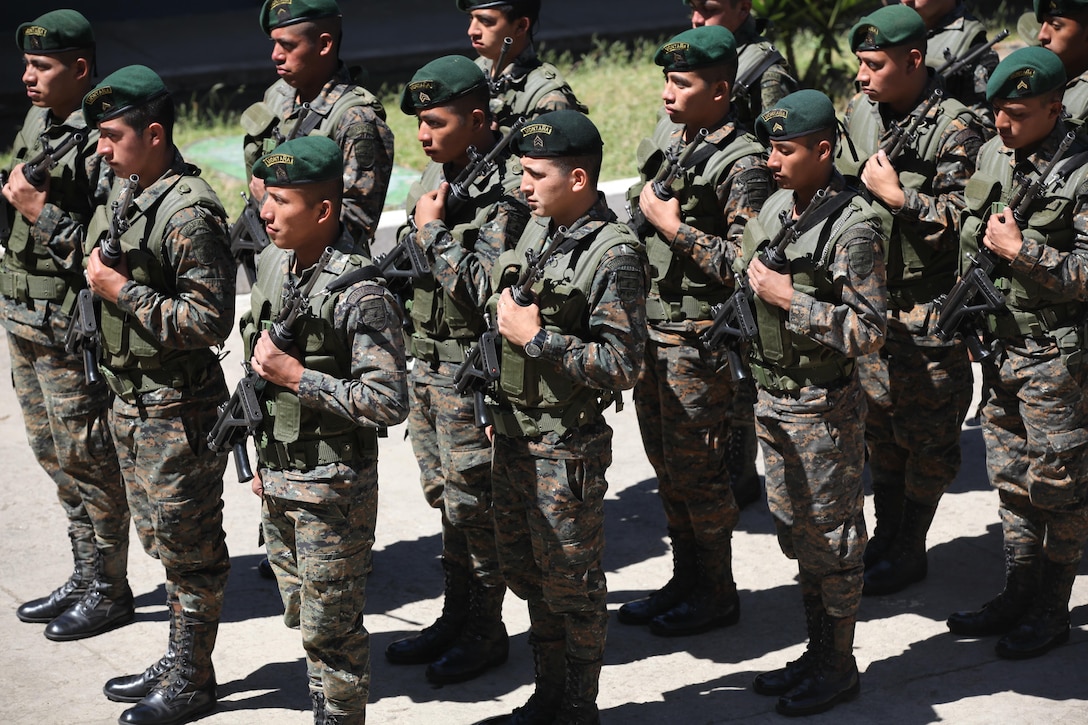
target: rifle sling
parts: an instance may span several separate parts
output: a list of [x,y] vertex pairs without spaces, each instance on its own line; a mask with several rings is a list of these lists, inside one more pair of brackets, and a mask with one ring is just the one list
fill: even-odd
[[733,97],[746,96],[755,82],[760,79],[767,70],[777,63],[786,61],[783,55],[772,45],[765,52],[759,63],[749,69],[749,71],[743,79],[737,79],[734,90]]

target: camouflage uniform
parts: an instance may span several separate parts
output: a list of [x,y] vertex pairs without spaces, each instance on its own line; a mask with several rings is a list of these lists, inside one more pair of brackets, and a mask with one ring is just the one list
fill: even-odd
[[[735,98],[733,107],[741,124],[749,128],[763,111],[774,106],[780,99],[796,90],[798,86],[797,82],[790,74],[788,64],[783,60],[770,65],[750,86],[752,93],[748,98]],[[751,68],[756,67],[762,62],[766,54],[773,46],[764,34],[770,27],[768,21],[751,16],[733,33],[737,43],[738,63],[737,80],[743,80]]]
[[[1004,292],[1008,312],[988,315],[985,335],[996,342],[996,362],[983,366],[985,384],[991,391],[982,415],[990,481],[999,491],[1007,576],[1006,591],[980,612],[965,615],[976,621],[992,607],[991,615],[1011,616],[1011,624],[988,631],[965,632],[952,625],[964,614],[953,615],[948,624],[956,634],[990,634],[1007,632],[1013,624],[1040,627],[1038,618],[1056,617],[1055,641],[1061,641],[1061,628],[1068,630],[1068,597],[1088,536],[1088,372],[1084,358],[1084,323],[1088,293],[1088,197],[1084,196],[1088,175],[1088,143],[1076,141],[1057,170],[1056,179],[1031,204],[1023,234],[1023,245],[1015,260],[997,265],[995,285]],[[963,254],[977,254],[992,202],[1006,202],[1015,190],[1014,172],[1032,177],[1054,157],[1057,146],[1070,127],[1061,121],[1031,155],[1014,154],[996,137],[983,146],[966,196],[968,215],[962,225]],[[997,654],[1016,658],[1039,655],[1002,653],[1004,638]]]
[[1088,121],[1088,70],[1068,82],[1063,97],[1063,105],[1073,120]]
[[341,65],[335,76],[327,82],[318,96],[306,104],[298,103],[296,90],[284,80],[279,80],[266,90],[263,100],[247,109],[241,121],[245,133],[244,152],[248,178],[255,162],[285,140],[301,135],[318,134],[332,138],[344,151],[344,194],[341,220],[355,239],[367,250],[375,232],[384,205],[392,171],[394,151],[393,134],[385,122],[385,112],[379,100],[360,85],[345,66]]
[[[602,567],[605,472],[611,462],[612,431],[600,412],[621,390],[632,387],[642,358],[646,332],[644,313],[645,259],[635,238],[619,224],[601,196],[597,204],[570,227],[574,249],[557,254],[544,268],[543,279],[534,284],[547,337],[540,359],[527,358],[523,350],[502,341],[501,378],[488,405],[495,422],[493,470],[495,527],[502,570],[511,591],[528,602],[531,643],[538,658],[537,697],[556,695],[578,693],[586,709],[594,711],[607,622],[605,574]],[[495,266],[495,290],[505,287],[518,277],[527,250],[542,250],[551,220],[534,217],[514,250],[503,255]]]
[[[959,434],[971,400],[972,374],[966,348],[961,340],[945,342],[935,336],[936,299],[951,289],[956,277],[959,220],[963,189],[974,168],[983,133],[975,116],[956,99],[946,98],[932,108],[915,141],[893,161],[907,200],[898,211],[879,205],[887,236],[888,328],[883,350],[860,358],[861,379],[869,404],[865,430],[877,512],[877,530],[865,564],[869,571],[883,558],[889,563],[867,573],[866,594],[889,593],[925,576],[924,539],[940,497],[956,477],[961,461]],[[887,129],[893,122],[885,104],[875,104],[860,93],[849,104],[844,121],[850,135],[838,160],[841,169],[860,174],[855,158],[866,159],[876,152]],[[910,549],[912,564],[891,562],[902,554],[890,551],[893,543]],[[933,77],[920,98],[928,98],[938,80]]]
[[[234,311],[235,271],[227,244],[225,214],[214,192],[176,150],[170,168],[133,198],[127,220],[132,225],[119,239],[132,278],[122,286],[116,304],[102,300],[100,325],[102,341],[100,369],[115,397],[109,418],[135,526],[145,552],[161,561],[165,570],[172,625],[188,637],[188,675],[175,667],[159,685],[168,693],[177,676],[192,683],[214,682],[211,660],[230,564],[222,522],[222,489],[226,459],[210,452],[205,437],[217,419],[217,406],[228,398],[225,381],[213,347],[221,345],[229,333]],[[98,208],[87,235],[94,244],[108,231],[107,205]],[[117,197],[120,185],[116,183],[110,201]]]
[[[361,281],[332,295],[322,292],[332,280],[367,263],[350,235],[343,229],[333,259],[323,268],[302,275],[322,274],[294,328],[297,348],[306,355],[298,394],[268,383],[260,395],[265,415],[255,441],[263,490],[262,522],[269,559],[277,578],[285,609],[286,626],[301,629],[311,693],[323,695],[329,713],[364,713],[370,684],[369,635],[363,623],[366,578],[370,570],[377,508],[377,428],[401,423],[408,411],[404,345],[398,306],[379,281]],[[305,284],[291,272],[295,256],[271,245],[261,254],[249,312],[240,323],[249,356],[259,332],[279,316],[285,284]]]
[[93,207],[105,200],[111,176],[96,151],[97,131],[88,129],[80,109],[60,121],[47,109],[31,108],[13,147],[13,166],[40,153],[45,140],[54,148],[74,132],[84,133],[85,141],[67,154],[50,173],[49,195],[36,223],[30,225],[23,215],[13,214],[11,233],[3,242],[6,251],[0,260],[0,323],[7,332],[13,384],[22,409],[28,440],[38,462],[57,484],[57,494],[66,515],[76,564],[72,596],[78,598],[95,577],[96,552],[109,559],[120,579],[126,578],[129,516],[114,446],[106,424],[110,393],[104,384],[87,385],[82,358],[65,351],[64,342],[75,294],[87,285],[82,273],[83,241]]
[[[520,116],[531,119],[548,112],[567,109],[588,113],[588,108],[577,99],[567,82],[556,67],[539,59],[532,44],[528,44],[524,50],[503,69],[492,92],[491,110],[500,130],[506,131]],[[492,61],[479,56],[476,61],[490,80],[492,72]]]
[[[727,439],[735,388],[725,368],[725,354],[705,350],[698,337],[711,323],[710,307],[728,297],[733,280],[726,249],[736,255],[745,223],[755,216],[773,187],[763,147],[728,118],[710,132],[702,146],[711,153],[684,172],[674,188],[681,207],[681,228],[673,240],[665,240],[654,232],[645,239],[653,278],[647,301],[647,319],[650,324],[645,363],[633,393],[646,454],[656,473],[675,554],[692,550],[702,570],[698,587],[716,591],[719,599],[735,599],[735,586],[729,566],[731,535],[740,515],[730,488]],[[666,146],[646,139],[639,148],[641,182],[632,187],[628,197],[634,201],[647,180],[655,176]],[[667,143],[678,140],[682,131],[678,126]],[[665,119],[654,136],[661,139],[663,125],[672,123]]]
[[[949,58],[959,59],[976,47],[987,42],[985,27],[969,13],[963,2],[957,2],[953,11],[939,20],[935,27],[927,31],[926,65],[935,70],[942,67]],[[986,99],[986,85],[999,60],[996,52],[991,48],[975,63],[954,76],[945,78],[944,82],[947,94],[972,109],[983,123],[987,138],[995,133],[992,110]]]

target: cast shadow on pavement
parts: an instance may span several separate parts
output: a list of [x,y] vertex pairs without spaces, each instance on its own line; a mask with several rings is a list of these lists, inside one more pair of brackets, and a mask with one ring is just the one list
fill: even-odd
[[271,662],[262,665],[242,679],[218,684],[219,711],[243,711],[269,709],[285,709],[303,711],[311,711],[311,705],[307,685],[306,665],[303,657],[293,661]]

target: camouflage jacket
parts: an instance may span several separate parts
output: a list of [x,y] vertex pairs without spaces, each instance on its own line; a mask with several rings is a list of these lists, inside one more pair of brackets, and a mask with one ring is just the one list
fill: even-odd
[[[541,61],[536,54],[534,47],[530,43],[519,56],[508,63],[499,76],[492,84],[492,95],[491,108],[500,130],[505,131],[520,117],[531,119],[551,111],[570,109],[588,113],[588,108],[578,100],[566,80],[554,65]],[[490,80],[493,72],[491,60],[477,57],[476,61]]]
[[1063,98],[1063,103],[1066,111],[1072,119],[1088,123],[1088,71],[1069,81],[1066,87]]

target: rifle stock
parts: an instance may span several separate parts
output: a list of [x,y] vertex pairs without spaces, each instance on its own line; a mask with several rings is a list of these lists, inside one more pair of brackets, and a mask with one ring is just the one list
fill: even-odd
[[499,379],[500,363],[497,333],[493,327],[490,315],[484,316],[488,327],[482,334],[476,345],[471,348],[464,361],[459,367],[454,376],[454,386],[457,393],[462,396],[471,393],[473,397],[475,422],[478,427],[485,427],[493,423],[492,417],[486,406],[484,394],[491,384]]
[[953,56],[947,47],[944,51],[945,63],[936,70],[936,74],[944,78],[952,77],[967,68],[973,67],[976,61],[996,44],[1007,37],[1009,33],[1008,29],[1003,29],[992,39],[971,49],[960,58]]
[[86,385],[91,386],[102,382],[97,366],[98,338],[99,332],[93,297],[90,289],[84,288],[77,293],[76,301],[71,313],[65,339],[65,349],[71,354],[81,353],[83,357]]

